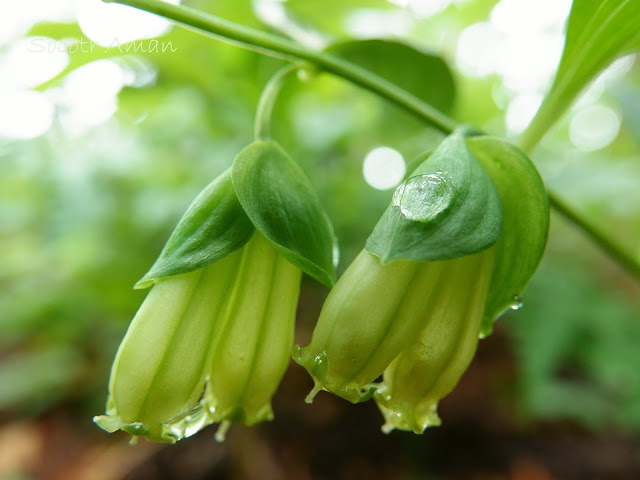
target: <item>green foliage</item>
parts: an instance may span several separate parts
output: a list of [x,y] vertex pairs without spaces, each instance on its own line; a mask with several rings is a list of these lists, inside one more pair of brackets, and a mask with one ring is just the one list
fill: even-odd
[[486,336],[490,333],[495,319],[507,309],[518,302],[517,298],[523,291],[536,269],[542,257],[546,243],[549,226],[549,211],[547,195],[541,179],[535,167],[524,153],[504,140],[490,137],[476,137],[468,140],[467,144],[494,182],[502,205],[502,229],[500,237],[495,247],[495,262],[484,315],[482,335]]
[[453,76],[445,61],[439,56],[420,51],[406,44],[397,41],[372,39],[368,40],[352,41],[332,45],[325,51],[335,54],[372,72],[402,88],[429,104],[444,112],[452,110],[455,94],[455,88]]
[[491,178],[469,150],[461,133],[455,133],[443,142],[409,177],[396,191],[394,198],[367,241],[366,248],[385,262],[398,259],[406,259],[426,261],[445,260],[472,254],[483,250],[494,244],[499,238],[502,219],[500,200]]
[[564,260],[551,258],[544,261],[528,289],[523,308],[508,319],[509,334],[515,341],[515,352],[519,364],[516,394],[521,411],[530,417],[549,419],[569,418],[595,429],[600,429],[613,426],[627,430],[634,430],[640,427],[640,372],[637,367],[640,363],[640,326],[638,322],[637,302],[623,302],[620,294],[604,289],[601,284],[590,279],[587,271]]
[[522,142],[526,151],[535,144],[548,128],[550,124],[554,123],[570,105],[584,88],[588,84],[615,59],[640,48],[640,3],[634,0],[574,0],[569,18],[564,49],[554,82],[536,116],[524,135]]
[[[189,201],[213,178],[229,167],[230,159],[251,140],[254,109],[261,88],[279,63],[176,27],[164,39],[173,41],[180,53],[173,55],[122,54],[116,50],[72,55],[68,68],[57,78],[37,88],[52,94],[71,70],[102,57],[123,63],[147,60],[158,80],[141,88],[125,87],[118,96],[118,112],[113,119],[76,137],[68,133],[57,119],[49,133],[31,141],[0,141],[0,250],[0,385],[12,385],[11,391],[0,388],[5,418],[79,399],[91,403],[91,414],[101,408],[109,364],[121,337],[142,296],[128,288],[151,265]],[[524,296],[525,307],[501,326],[516,337],[515,353],[520,360],[516,380],[523,411],[532,418],[568,418],[603,429],[611,423],[626,429],[640,426],[638,379],[635,370],[640,332],[638,303],[610,293],[616,289],[632,289],[622,273],[611,273],[609,265],[579,243],[559,256],[551,256]],[[442,137],[420,121],[340,80],[322,76],[300,87],[289,85],[274,113],[274,134],[307,173],[334,223],[341,246],[343,268],[356,254],[389,201],[390,192],[373,190],[362,178],[362,160],[367,151],[379,145],[391,145],[409,159],[434,148]],[[535,159],[549,185],[558,187],[606,227],[625,237],[633,247],[638,237],[637,166],[637,140],[625,118],[619,138],[610,148],[594,153],[580,152],[580,163],[563,127],[554,132],[554,152],[540,151]],[[495,0],[459,2],[447,12],[416,24],[402,41],[428,46],[451,59],[453,51],[434,40],[446,27],[448,43],[466,26],[487,19]],[[457,118],[497,132],[505,115],[493,94],[502,92],[500,80],[455,77],[462,81],[463,104],[456,107]],[[344,36],[346,19],[360,7],[399,10],[388,1],[324,1],[319,14],[317,1],[291,0],[283,5],[301,20],[302,29],[314,24],[333,35]],[[188,4],[246,24],[259,25],[247,1],[219,2],[200,0]],[[592,24],[610,33],[589,45],[608,53],[583,57],[601,69],[621,35],[602,22]],[[85,35],[75,24],[40,23],[30,33],[60,39]],[[633,109],[628,95],[619,103],[620,85],[606,85],[605,96],[612,106]],[[589,262],[594,271],[609,271],[604,282],[587,282],[584,277],[594,275],[567,262],[572,259]],[[637,100],[637,63],[626,79],[630,98]],[[606,7],[614,2],[575,2],[582,8]],[[562,241],[565,232],[556,229],[550,240],[552,247]],[[481,164],[485,156],[468,143]],[[443,92],[442,78],[430,87]],[[314,298],[315,290],[306,290],[302,298]],[[637,2],[629,1],[622,8],[637,8]],[[503,223],[509,215],[503,202]],[[581,36],[582,26],[570,30]]]
[[330,286],[335,283],[335,273],[333,256],[335,237],[329,220],[303,171],[275,141],[256,141],[241,152],[235,159],[232,169],[233,184],[242,207],[258,231],[267,238],[286,259],[323,284]]
[[239,202],[235,193],[231,179],[231,170],[229,169],[219,176],[198,195],[179,222],[150,271],[136,284],[136,288],[147,288],[159,279],[190,272],[201,268],[224,257],[244,245],[254,232],[254,228]]

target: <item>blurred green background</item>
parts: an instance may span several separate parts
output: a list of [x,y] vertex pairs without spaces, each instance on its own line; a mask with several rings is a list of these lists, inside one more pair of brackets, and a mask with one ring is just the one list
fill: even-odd
[[[640,285],[562,219],[554,215],[546,257],[524,296],[524,307],[501,318],[494,335],[480,343],[477,357],[457,389],[440,405],[444,426],[417,436],[397,431],[387,437],[378,431],[382,420],[372,404],[354,406],[324,393],[310,407],[302,401],[312,384],[302,369],[292,364],[274,401],[275,421],[252,429],[233,427],[225,444],[215,444],[210,428],[172,448],[143,442],[130,448],[126,434],[107,435],[91,423],[91,416],[103,412],[110,364],[119,342],[145,293],[130,289],[152,263],[181,214],[201,188],[231,164],[236,153],[252,140],[254,110],[263,85],[282,63],[157,20],[93,0],[27,1],[0,4],[0,479],[290,478],[295,479],[640,479]],[[556,0],[195,0],[182,2],[241,23],[289,36],[314,49],[350,39],[387,38],[405,41],[446,61],[455,83],[440,76],[418,77],[455,119],[515,140],[536,110],[561,54],[563,27],[570,3]],[[323,74],[308,81],[289,80],[274,113],[273,134],[311,178],[332,220],[341,243],[341,272],[360,249],[412,159],[437,144],[441,135],[404,112],[341,80]],[[547,137],[533,157],[546,182],[640,256],[640,62],[631,55],[616,62],[589,89]],[[306,343],[327,290],[305,278],[299,307],[297,341]]]

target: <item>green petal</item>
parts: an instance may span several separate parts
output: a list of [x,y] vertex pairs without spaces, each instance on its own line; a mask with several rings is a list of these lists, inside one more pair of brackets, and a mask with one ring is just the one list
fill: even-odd
[[384,372],[383,382],[374,397],[386,421],[383,430],[387,433],[394,429],[408,430],[421,434],[426,427],[441,424],[437,414],[437,403],[453,389],[470,363],[476,348],[491,271],[493,256],[493,248],[478,254],[446,262],[446,268],[430,301],[425,326],[411,346],[402,352]]
[[316,384],[316,389],[326,389],[354,403],[368,399],[371,393],[367,385],[374,381],[403,349],[411,344],[423,325],[431,294],[442,271],[446,266],[446,262],[434,262],[396,261],[382,264],[378,258],[363,250],[346,270],[330,293],[324,304],[310,344],[306,347],[294,349],[294,360],[308,370]]
[[213,419],[217,422],[234,422],[249,425],[271,419],[273,415],[270,403],[289,362],[289,353],[293,339],[294,323],[300,284],[301,271],[285,259],[261,235],[256,234],[245,247],[223,311],[219,318],[220,332],[212,346],[212,356],[207,367],[208,383],[205,398]]
[[132,322],[120,346],[112,368],[106,416],[96,418],[96,423],[108,431],[124,430],[134,435],[142,435],[152,440],[174,442],[211,422],[208,418],[199,427],[194,430],[193,425],[197,412],[202,409],[200,401],[204,391],[207,363],[210,354],[211,338],[216,336],[216,320],[222,308],[233,277],[241,258],[239,253],[234,253],[206,268],[160,281],[152,288]]

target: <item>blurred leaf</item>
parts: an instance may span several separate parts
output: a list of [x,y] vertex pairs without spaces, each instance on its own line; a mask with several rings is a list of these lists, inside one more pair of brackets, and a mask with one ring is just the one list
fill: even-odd
[[588,84],[603,70],[617,58],[640,48],[640,3],[636,0],[574,0],[569,17],[565,44],[561,60],[551,89],[546,96],[536,116],[525,133],[523,143],[528,146],[536,143],[538,138],[559,118],[583,89]]
[[284,257],[303,271],[325,285],[332,286],[335,282],[335,273],[333,261],[334,239],[332,227],[310,183],[300,168],[276,142],[256,141],[245,149],[236,157],[232,169],[233,184],[236,190],[240,203],[258,231],[267,238]]
[[488,248],[496,242],[500,235],[502,216],[500,201],[494,185],[488,174],[469,150],[462,135],[455,133],[442,142],[438,148],[423,162],[395,192],[393,200],[374,229],[366,244],[366,249],[377,256],[384,262],[400,259],[427,261],[443,260],[466,256]]
[[498,192],[502,206],[502,229],[500,237],[495,247],[495,263],[484,314],[482,335],[488,335],[491,331],[494,320],[514,303],[514,297],[520,295],[534,273],[542,257],[546,243],[549,225],[549,205],[546,190],[537,170],[527,156],[511,144],[498,138],[486,137],[477,137],[467,140],[468,146],[489,174]]
[[157,260],[146,275],[136,284],[136,288],[147,288],[159,279],[193,271],[221,259],[242,246],[250,239],[254,229],[238,200],[231,181],[231,169],[228,169],[205,188],[195,199],[179,222]]
[[455,95],[455,87],[453,75],[445,61],[439,56],[423,52],[403,43],[397,41],[372,39],[370,40],[361,40],[335,44],[329,47],[327,51],[367,69],[406,90],[427,103],[442,111],[448,112],[452,109]]
[[572,266],[570,262],[545,260],[527,290],[524,307],[502,324],[509,326],[510,334],[515,340],[515,351],[520,366],[517,380],[519,403],[524,412],[536,418],[571,418],[591,427],[600,427],[614,424],[623,428],[637,428],[640,424],[640,410],[637,405],[640,394],[640,349],[640,325],[638,321],[637,302],[635,309],[589,278],[587,271]]

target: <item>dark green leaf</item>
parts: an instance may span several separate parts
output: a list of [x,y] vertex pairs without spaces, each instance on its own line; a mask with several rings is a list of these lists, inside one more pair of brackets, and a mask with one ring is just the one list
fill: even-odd
[[398,259],[406,259],[426,261],[445,260],[469,255],[487,249],[499,239],[502,218],[500,200],[491,179],[469,150],[462,135],[456,132],[447,138],[396,190],[392,203],[385,212],[367,241],[366,248],[385,262]]
[[236,157],[232,169],[233,183],[241,204],[258,231],[265,236],[284,257],[303,271],[322,283],[329,286],[335,284],[335,274],[333,262],[334,237],[331,225],[310,183],[300,168],[277,143],[270,141],[257,141],[246,148]]
[[569,18],[565,44],[559,67],[554,82],[539,111],[524,136],[522,143],[527,150],[539,140],[551,124],[555,122],[570,105],[586,85],[617,58],[640,48],[640,0],[574,0]]
[[408,45],[396,41],[372,39],[346,42],[330,46],[327,51],[369,70],[387,80],[406,90],[422,100],[442,111],[450,111],[453,106],[455,91],[454,79],[448,66],[441,57],[420,51]]
[[254,230],[250,220],[244,212],[235,193],[231,179],[231,169],[228,169],[207,186],[196,198],[177,225],[157,260],[146,275],[136,284],[136,288],[146,288],[152,285],[155,280],[196,270],[224,257],[245,244],[251,236]]
[[490,334],[495,318],[519,301],[514,298],[520,295],[535,271],[542,257],[546,243],[549,224],[549,207],[547,194],[542,181],[535,167],[525,154],[504,140],[490,137],[478,137],[467,140],[468,146],[491,177],[495,185],[502,204],[502,233],[495,247],[495,262],[485,310],[482,334]]

